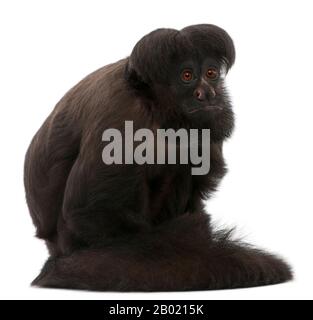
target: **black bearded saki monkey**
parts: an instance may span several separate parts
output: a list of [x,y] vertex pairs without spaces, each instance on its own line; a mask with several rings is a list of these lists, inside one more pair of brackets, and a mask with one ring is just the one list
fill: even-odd
[[[223,141],[231,135],[234,122],[233,112],[223,81],[223,76],[234,63],[235,51],[232,40],[224,30],[214,25],[205,24],[189,26],[179,31],[172,29],[159,29],[145,36],[137,43],[129,57],[104,67],[90,74],[65,94],[34,137],[26,154],[24,179],[27,203],[39,238],[45,240],[50,256],[33,286],[118,291],[172,291],[218,289],[248,287],[280,283],[292,279],[292,274],[288,265],[278,257],[232,239],[229,232],[212,230],[209,216],[204,209],[204,202],[217,187],[226,170],[222,152]],[[205,175],[191,175],[190,165],[156,164],[105,164],[101,156],[104,145],[101,137],[105,129],[114,128],[123,131],[125,121],[133,121],[135,129],[142,128],[158,129],[207,128],[211,130],[210,148],[210,172]]]

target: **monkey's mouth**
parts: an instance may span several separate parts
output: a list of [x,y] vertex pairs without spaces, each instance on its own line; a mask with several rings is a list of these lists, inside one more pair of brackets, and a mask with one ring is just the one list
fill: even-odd
[[191,114],[201,111],[218,111],[224,109],[220,106],[214,105],[207,105],[207,106],[195,108],[187,112],[190,114]]

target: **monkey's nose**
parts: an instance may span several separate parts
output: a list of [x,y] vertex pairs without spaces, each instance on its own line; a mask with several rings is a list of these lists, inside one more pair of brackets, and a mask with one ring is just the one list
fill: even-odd
[[194,91],[194,96],[200,101],[206,100],[205,99],[205,91],[203,89],[199,88]]

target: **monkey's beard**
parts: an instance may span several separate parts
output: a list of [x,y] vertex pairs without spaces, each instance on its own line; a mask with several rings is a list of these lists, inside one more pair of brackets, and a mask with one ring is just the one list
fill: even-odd
[[221,141],[231,136],[234,126],[234,114],[232,110],[230,105],[211,105],[213,106],[208,106],[193,112],[186,112],[186,118],[188,119],[191,128],[204,129],[210,129],[211,133],[211,139],[214,141]]
[[160,122],[160,127],[165,129],[170,128],[177,129],[181,128],[192,129],[210,129],[211,133],[211,140],[215,142],[219,142],[231,136],[234,126],[234,115],[231,104],[226,91],[222,86],[214,100],[215,101],[208,101],[203,107],[192,105],[181,105],[177,104],[177,95],[168,94],[168,88],[160,87],[157,97],[155,107],[155,114],[158,114]]
[[234,114],[230,104],[220,105],[215,105],[204,107],[201,109],[198,108],[196,112],[188,112],[193,109],[187,110],[184,108],[178,106],[175,108],[177,112],[166,112],[166,120],[162,124],[162,128],[172,128],[176,130],[181,128],[190,129],[210,129],[211,141],[216,142],[220,142],[231,136],[234,126]]
[[213,112],[222,110],[222,107],[214,105],[208,105],[204,107],[200,109],[201,108],[196,108],[192,109],[187,113],[192,114],[196,112],[200,112],[202,111],[207,112],[211,111]]
[[203,107],[189,108],[188,109],[187,113],[189,114],[193,114],[197,112],[218,112],[223,110],[223,107],[216,105],[207,105]]

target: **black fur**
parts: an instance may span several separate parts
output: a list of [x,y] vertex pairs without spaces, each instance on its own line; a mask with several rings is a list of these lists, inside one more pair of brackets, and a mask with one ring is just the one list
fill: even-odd
[[[226,170],[222,152],[223,141],[232,134],[234,122],[232,108],[222,79],[212,82],[207,81],[205,102],[213,106],[212,110],[204,112],[202,108],[204,101],[194,100],[193,93],[200,85],[198,80],[193,86],[182,86],[177,78],[179,67],[188,60],[192,65],[203,66],[210,64],[227,70],[234,64],[235,52],[232,40],[224,30],[213,25],[199,25],[188,27],[180,31],[169,29],[159,29],[146,36],[137,43],[130,57],[102,68],[83,79],[62,98],[35,136],[26,154],[24,179],[28,206],[39,237],[45,240],[49,249],[50,257],[33,284],[38,286],[98,290],[139,291],[202,290],[247,287],[280,283],[293,278],[289,266],[277,257],[231,239],[231,232],[212,230],[210,218],[204,211],[204,202],[217,187]],[[104,165],[101,156],[104,145],[101,141],[103,130],[110,128],[123,129],[125,120],[133,120],[135,128],[211,128],[211,170],[206,176],[191,176],[190,165]],[[193,103],[199,112],[191,113],[188,108]],[[210,88],[214,95],[207,94]]]

